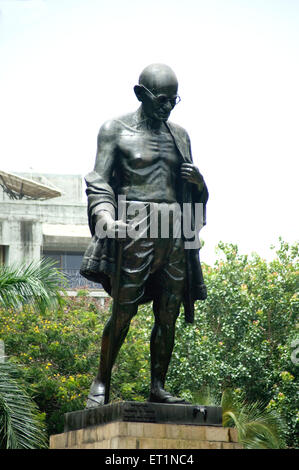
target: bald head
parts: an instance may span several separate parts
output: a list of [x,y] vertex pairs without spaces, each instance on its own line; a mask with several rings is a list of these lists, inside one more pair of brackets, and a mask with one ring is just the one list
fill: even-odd
[[178,83],[176,75],[170,67],[164,64],[151,64],[143,70],[139,78],[139,84],[134,86],[134,91],[138,100],[142,103],[142,109],[145,115],[153,121],[160,122],[166,122],[172,110],[176,103],[178,86]]
[[147,88],[154,93],[161,92],[165,88],[172,87],[177,90],[178,85],[178,81],[176,76],[172,69],[168,66],[164,64],[156,63],[148,66],[143,70],[139,77],[139,85],[143,85]]

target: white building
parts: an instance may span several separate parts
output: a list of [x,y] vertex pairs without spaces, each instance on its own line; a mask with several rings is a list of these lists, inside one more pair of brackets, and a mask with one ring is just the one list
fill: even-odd
[[38,259],[42,256],[49,257],[56,260],[56,265],[67,275],[70,287],[89,287],[98,288],[99,286],[84,279],[79,273],[82,257],[90,239],[90,235],[87,218],[87,201],[83,186],[84,182],[81,175],[68,175],[15,173],[14,175],[0,172],[0,264],[13,265],[22,261],[29,262]]

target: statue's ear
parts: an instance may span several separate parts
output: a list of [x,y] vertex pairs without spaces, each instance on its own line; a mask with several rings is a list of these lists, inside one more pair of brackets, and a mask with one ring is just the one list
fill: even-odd
[[134,87],[134,91],[136,96],[138,100],[142,102],[144,98],[145,92],[144,88],[143,87],[139,85],[135,85]]

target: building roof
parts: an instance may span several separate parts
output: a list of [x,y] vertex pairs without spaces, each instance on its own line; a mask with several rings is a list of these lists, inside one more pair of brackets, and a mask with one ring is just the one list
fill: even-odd
[[45,200],[54,198],[58,197],[62,195],[61,191],[55,188],[30,179],[0,170],[0,184],[5,192],[8,194],[11,199],[24,199]]

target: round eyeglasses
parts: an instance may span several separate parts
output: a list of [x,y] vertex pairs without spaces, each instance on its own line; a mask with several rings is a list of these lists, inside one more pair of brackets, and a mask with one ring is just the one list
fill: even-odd
[[171,106],[173,107],[177,105],[181,100],[180,96],[178,95],[176,95],[172,97],[168,97],[168,96],[163,94],[157,95],[155,95],[143,85],[139,85],[143,88],[150,94],[153,100],[157,102],[159,106],[162,106],[168,102],[170,102]]

